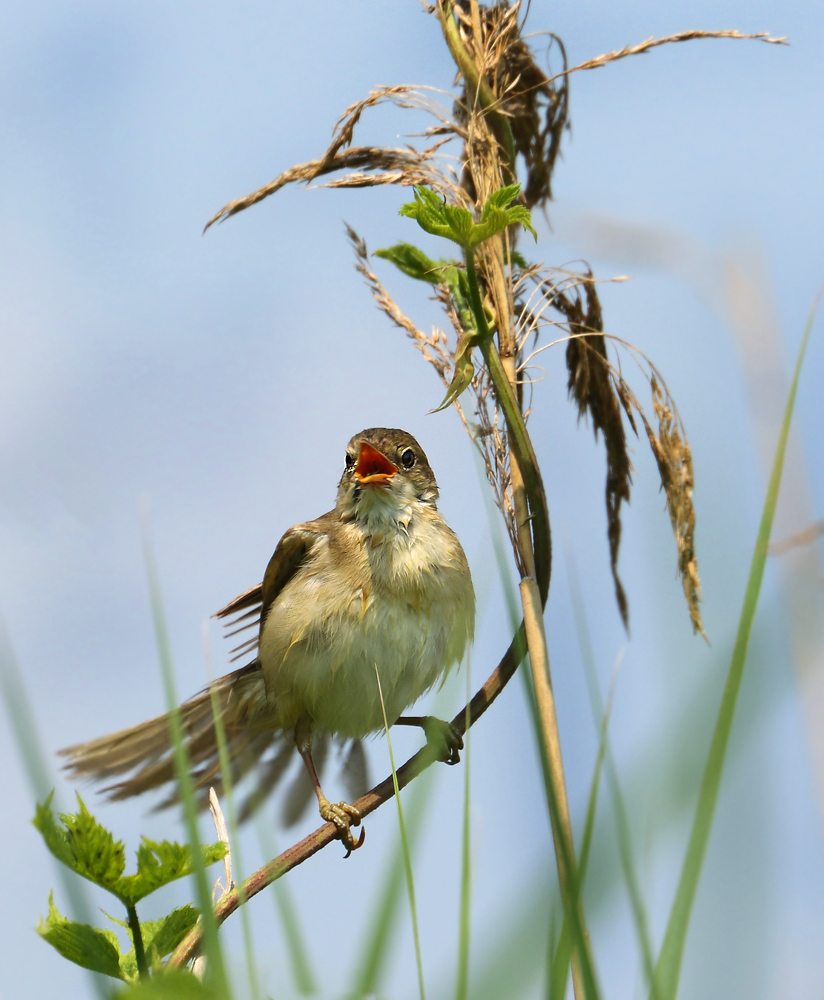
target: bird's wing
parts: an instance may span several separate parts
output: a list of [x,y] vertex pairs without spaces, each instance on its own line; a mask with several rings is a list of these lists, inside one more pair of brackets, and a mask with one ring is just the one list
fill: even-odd
[[259,628],[274,601],[308,557],[313,547],[326,533],[324,522],[335,515],[333,511],[314,521],[296,525],[288,530],[280,540],[267,566],[263,582],[248,589],[217,612],[214,617],[231,619],[225,625],[227,637],[233,636],[252,628],[256,629],[255,635],[230,651],[233,661],[247,655],[257,647],[259,639]]

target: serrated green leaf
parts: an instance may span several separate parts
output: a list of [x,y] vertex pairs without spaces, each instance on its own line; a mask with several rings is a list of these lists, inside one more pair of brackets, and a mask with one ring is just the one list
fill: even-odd
[[514,205],[508,208],[502,207],[500,195],[506,194],[508,201],[515,197],[520,189],[519,185],[512,185],[492,194],[484,205],[482,210],[480,223],[473,227],[472,237],[473,247],[503,231],[511,225],[520,224],[531,233],[537,241],[537,234],[532,225],[531,216],[528,210],[522,205]]
[[484,221],[484,213],[492,208],[499,209],[505,209],[519,196],[521,184],[515,183],[506,186],[490,194],[482,210],[481,221]]
[[64,830],[56,824],[51,807],[54,792],[52,792],[45,801],[37,804],[33,825],[42,835],[48,849],[56,858],[68,867],[73,868],[73,859],[67,844]]
[[84,968],[119,979],[123,978],[120,968],[120,955],[117,937],[113,931],[96,929],[89,925],[76,922],[62,916],[57,909],[50,892],[48,918],[40,920],[36,931],[56,949],[61,956]]
[[119,964],[121,977],[124,981],[129,982],[136,981],[139,977],[139,972],[134,947],[127,953],[121,955]]
[[[36,808],[34,824],[55,857],[78,874],[113,893],[125,906],[133,905],[156,889],[194,871],[189,846],[170,842],[154,842],[145,838],[137,852],[137,874],[125,876],[125,853],[123,845],[91,815],[78,794],[79,811],[75,814],[60,814],[62,826],[58,825],[50,808],[51,796]],[[226,844],[218,843],[201,848],[204,866],[208,866],[223,858],[227,850]]]
[[78,812],[74,814],[60,814],[62,827],[58,826],[50,807],[51,797],[37,806],[34,824],[43,837],[49,850],[62,862],[78,874],[100,886],[110,890],[120,877],[125,867],[125,857],[123,845],[91,815],[78,794]]
[[469,210],[458,206],[445,204],[442,210],[443,216],[451,231],[453,240],[465,249],[471,246],[472,234],[475,227],[473,221],[472,215]]
[[443,273],[445,262],[434,262],[420,249],[411,244],[405,243],[399,243],[391,247],[376,250],[373,255],[391,262],[404,273],[413,278],[433,284],[440,284],[443,280]]
[[[156,972],[161,966],[161,960],[172,952],[196,923],[199,917],[198,909],[188,904],[174,910],[165,917],[155,921],[141,921],[141,931],[144,947],[150,965]],[[138,970],[134,947],[128,953],[120,957],[120,969],[124,980],[130,981],[137,978]]]
[[175,909],[165,917],[157,921],[145,922],[141,924],[146,947],[153,946],[161,959],[172,953],[177,946],[197,922],[199,918],[199,912],[197,908],[188,904]]
[[[144,837],[137,853],[137,874],[122,877],[109,889],[126,905],[133,905],[155,890],[194,871],[190,847],[173,842],[155,842]],[[223,858],[228,848],[222,843],[201,847],[204,866],[208,866]]]
[[537,233],[533,226],[531,218],[531,214],[525,206],[517,205],[506,210],[508,217],[507,225],[518,223],[532,235],[537,243]]
[[401,206],[400,215],[415,219],[426,232],[449,239],[458,244],[466,252],[470,252],[481,243],[501,232],[511,225],[520,224],[537,239],[537,234],[533,227],[529,211],[522,205],[509,205],[520,193],[520,185],[512,184],[492,193],[483,206],[479,223],[474,223],[470,210],[443,202],[439,196],[429,189],[422,186],[414,186],[415,201]]
[[437,209],[428,204],[420,195],[420,191],[426,191],[431,194],[428,189],[415,187],[414,191],[415,201],[402,205],[398,214],[415,219],[424,231],[447,238],[451,238],[450,228],[443,218],[441,210],[443,206],[439,203]]

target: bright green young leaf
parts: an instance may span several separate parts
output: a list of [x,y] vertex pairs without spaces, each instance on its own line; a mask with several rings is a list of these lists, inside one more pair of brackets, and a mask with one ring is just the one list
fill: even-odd
[[60,816],[62,827],[57,824],[50,807],[51,797],[37,807],[34,824],[43,837],[49,850],[62,862],[78,874],[111,891],[126,867],[123,842],[115,841],[113,835],[96,821],[77,795],[79,810],[76,814],[65,814]]
[[[125,905],[133,905],[156,889],[193,872],[194,866],[189,845],[182,845],[172,842],[155,842],[144,837],[137,853],[137,874],[121,877],[111,889]],[[227,849],[226,844],[219,843],[201,848],[204,866],[208,866],[223,858]]]
[[420,249],[411,244],[402,242],[390,247],[376,250],[373,255],[389,261],[410,277],[436,285],[445,282],[444,272],[447,267],[454,266],[445,261],[433,261]]
[[120,952],[116,934],[112,931],[96,929],[86,924],[75,922],[62,916],[57,909],[50,893],[48,918],[41,919],[37,928],[38,933],[56,949],[61,956],[84,968],[119,979],[123,978],[120,967]]
[[415,200],[402,206],[399,211],[401,215],[415,219],[424,231],[450,239],[454,239],[451,228],[444,215],[444,203],[436,193],[423,186],[414,186],[413,191]]
[[482,221],[486,212],[493,209],[498,210],[506,209],[517,197],[520,192],[520,185],[516,183],[506,186],[492,193],[487,200],[483,208],[482,215]]
[[472,348],[476,345],[477,335],[464,333],[461,337],[456,349],[454,374],[444,399],[439,406],[429,412],[435,413],[445,409],[459,398],[471,383],[475,373],[474,365],[471,356]]
[[[137,874],[124,876],[125,858],[124,846],[89,813],[82,800],[78,795],[79,811],[75,814],[60,814],[62,826],[58,825],[50,808],[51,798],[37,806],[34,824],[41,833],[50,851],[62,862],[78,874],[113,893],[125,905],[133,905],[156,889],[193,872],[194,867],[189,846],[168,842],[154,842],[145,838],[137,852]],[[204,867],[224,858],[227,848],[224,843],[201,847]]]
[[505,206],[517,196],[519,189],[519,185],[511,185],[491,195],[483,207],[479,224],[473,227],[473,247],[501,232],[509,226],[515,224],[519,224],[529,231],[537,241],[537,234],[532,225],[530,212],[522,205]]
[[[162,959],[173,952],[176,947],[198,920],[200,911],[188,904],[174,910],[161,920],[141,922],[141,930],[144,947],[150,968],[156,970],[160,967]],[[120,968],[123,979],[127,981],[137,980],[138,969],[134,947],[129,952],[120,958]]]
[[479,223],[474,223],[469,210],[445,202],[434,192],[423,186],[414,186],[415,201],[403,205],[400,210],[401,215],[415,219],[426,232],[449,239],[458,244],[466,252],[470,252],[481,243],[500,233],[511,225],[520,224],[537,239],[529,211],[523,205],[511,205],[520,192],[520,185],[512,184],[492,193],[483,206]]
[[173,952],[178,945],[197,922],[199,915],[198,908],[188,904],[175,909],[165,917],[157,921],[145,922],[141,925],[146,946],[156,948],[159,957],[163,958]]

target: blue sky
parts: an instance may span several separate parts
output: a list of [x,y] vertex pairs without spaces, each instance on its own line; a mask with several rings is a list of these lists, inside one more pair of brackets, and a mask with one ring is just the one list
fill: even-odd
[[[489,524],[471,450],[454,413],[426,416],[442,394],[434,374],[376,309],[352,266],[344,219],[375,248],[415,235],[398,213],[402,191],[285,191],[201,237],[202,225],[221,205],[324,150],[337,115],[376,84],[421,83],[449,88],[454,74],[436,24],[413,0],[335,4],[44,2],[0,10],[0,605],[48,752],[158,714],[163,705],[140,546],[138,506],[148,496],[180,692],[192,693],[205,683],[202,622],[231,597],[258,580],[282,531],[331,507],[347,439],[365,425],[401,426],[418,436],[440,481],[443,512],[465,544],[479,595],[480,627],[471,666],[474,683],[488,675],[506,641],[506,613],[494,573]],[[621,565],[631,605],[632,636],[624,634],[612,599],[603,513],[604,451],[567,402],[562,351],[544,352],[531,425],[547,484],[557,552],[547,623],[573,809],[580,821],[596,749],[572,616],[565,551],[577,564],[603,686],[620,654],[612,733],[620,769],[632,787],[637,852],[656,934],[663,927],[685,835],[676,804],[686,747],[672,742],[688,706],[719,684],[740,603],[789,369],[824,268],[823,12],[805,2],[534,3],[528,29],[560,34],[573,64],[629,43],[690,28],[734,28],[790,36],[790,48],[740,41],[700,41],[670,46],[571,79],[571,119],[548,218],[538,218],[538,258],[557,265],[585,257],[600,277],[631,275],[632,281],[602,286],[606,329],[642,347],[666,376],[690,435],[696,471],[697,543],[711,648],[692,638],[674,571],[674,548],[650,456],[638,441],[633,501],[626,516]],[[815,551],[769,571],[732,755],[686,959],[683,996],[819,996],[824,895],[820,815],[824,770],[815,765],[816,731],[823,731],[815,668],[822,669],[821,630],[797,624],[801,607],[821,620],[821,568]],[[549,857],[549,837],[521,688],[515,682],[472,734],[476,966],[510,905]],[[6,767],[4,846],[7,903],[0,917],[5,974],[0,996],[90,995],[85,974],[69,968],[31,931],[57,878],[31,825],[32,797],[8,729],[1,727],[0,748]],[[397,833],[391,805],[369,820],[367,848],[344,865],[333,847],[295,873],[290,887],[320,970],[343,974],[357,948],[370,894]],[[433,988],[450,980],[456,923],[462,770],[440,774],[416,869],[424,914],[424,960]],[[824,509],[823,340],[818,325],[800,387],[794,447],[776,533],[802,529]],[[608,995],[629,995],[639,968],[625,897],[619,888],[592,912],[599,970]],[[133,803],[100,807],[99,816],[134,848],[140,834],[177,836],[177,819]],[[270,904],[259,899],[252,917],[271,995],[284,995],[282,934]],[[414,996],[412,940],[403,922],[385,995]],[[394,144],[419,125],[383,109],[363,121],[361,140]],[[421,326],[438,321],[434,308],[382,264],[381,275]],[[699,761],[713,710],[711,700],[687,731]],[[387,771],[385,742],[370,746],[375,774]],[[253,832],[244,838],[247,867],[261,857]],[[329,898],[352,901],[342,927]],[[397,734],[400,750],[414,748],[414,734]],[[214,660],[226,658],[214,630]]]

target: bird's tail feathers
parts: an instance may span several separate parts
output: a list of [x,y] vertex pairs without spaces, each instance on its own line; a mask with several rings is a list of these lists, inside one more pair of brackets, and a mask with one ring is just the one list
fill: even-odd
[[[222,677],[178,708],[199,809],[207,808],[210,786],[221,796],[224,788],[212,702],[214,692],[224,726],[233,788],[254,768],[257,779],[238,804],[238,817],[241,822],[249,818],[274,790],[296,755],[292,735],[278,727],[266,697],[264,678],[256,660],[244,667]],[[136,726],[59,751],[71,778],[106,784],[102,790],[110,800],[123,800],[170,784],[169,793],[155,808],[163,809],[179,801],[168,715],[162,715]],[[314,759],[318,773],[322,773],[331,742],[340,742],[344,756],[342,778],[352,799],[370,787],[362,741],[338,740],[322,733],[315,736]],[[289,826],[298,820],[313,797],[312,786],[302,765],[287,791],[283,807],[283,821]]]
[[[233,785],[239,782],[261,759],[271,747],[275,745],[275,757],[264,763],[259,783],[268,780],[271,788],[289,764],[294,745],[274,723],[268,706],[262,673],[256,661],[221,678],[180,707],[179,715],[199,807],[207,807],[209,786],[221,793],[223,785],[212,699],[215,694],[225,731]],[[87,778],[99,784],[124,775],[130,775],[103,788],[110,800],[123,800],[175,782],[175,762],[168,715],[163,715],[133,727],[59,752],[67,759],[66,768],[72,778]],[[163,808],[179,801],[177,784],[157,808]],[[246,816],[254,809],[246,801],[241,808]]]

